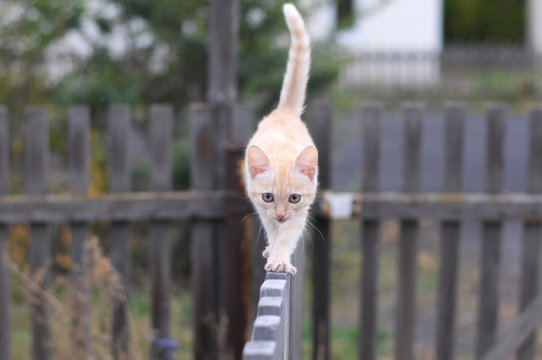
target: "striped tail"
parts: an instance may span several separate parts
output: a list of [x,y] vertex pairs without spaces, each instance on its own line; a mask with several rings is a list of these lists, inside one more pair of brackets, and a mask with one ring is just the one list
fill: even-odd
[[310,40],[301,16],[293,4],[288,3],[283,5],[283,11],[291,36],[291,43],[290,47],[287,67],[283,82],[278,108],[287,109],[293,112],[299,117],[303,111],[306,88],[309,74],[311,50],[310,47]]

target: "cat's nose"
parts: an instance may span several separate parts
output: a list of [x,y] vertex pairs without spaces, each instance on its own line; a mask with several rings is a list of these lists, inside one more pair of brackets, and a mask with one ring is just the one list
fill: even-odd
[[277,214],[276,216],[278,221],[282,222],[285,216],[284,214]]

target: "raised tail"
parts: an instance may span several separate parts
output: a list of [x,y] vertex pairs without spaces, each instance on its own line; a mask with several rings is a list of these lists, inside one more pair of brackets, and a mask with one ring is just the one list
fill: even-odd
[[283,82],[278,109],[289,109],[299,117],[303,111],[306,89],[309,73],[311,52],[310,45],[310,41],[303,19],[293,4],[288,3],[283,5],[283,12],[290,32],[291,38],[287,67]]

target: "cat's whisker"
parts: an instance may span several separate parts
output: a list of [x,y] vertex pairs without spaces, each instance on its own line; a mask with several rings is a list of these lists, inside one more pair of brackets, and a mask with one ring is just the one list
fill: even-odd
[[249,217],[257,213],[258,212],[254,212],[250,213],[244,216],[242,220],[241,219],[241,223],[242,223]]
[[307,221],[307,224],[311,226],[313,228],[319,233],[321,237],[325,244],[326,240],[325,238],[318,228],[309,221]]
[[310,229],[304,228],[304,234],[305,234],[308,241],[311,245],[313,244],[313,240],[312,238],[311,231],[308,230]]

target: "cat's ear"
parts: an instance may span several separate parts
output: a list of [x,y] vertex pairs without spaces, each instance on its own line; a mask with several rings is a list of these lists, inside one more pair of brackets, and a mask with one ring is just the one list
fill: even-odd
[[248,148],[246,156],[247,160],[248,169],[251,177],[253,179],[259,174],[267,171],[271,169],[270,161],[268,157],[263,150],[261,150],[258,146],[253,145]]
[[295,169],[300,173],[309,177],[310,180],[314,180],[317,171],[318,161],[318,152],[315,146],[308,146],[299,154],[295,162]]

